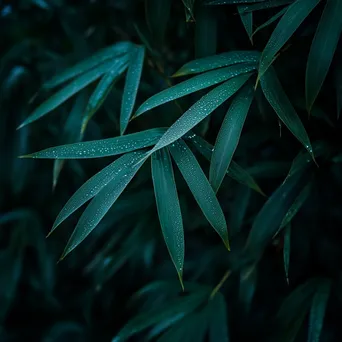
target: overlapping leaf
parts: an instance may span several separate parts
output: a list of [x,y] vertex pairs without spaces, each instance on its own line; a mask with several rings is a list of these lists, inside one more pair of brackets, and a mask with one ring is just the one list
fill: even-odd
[[284,8],[281,10],[264,23],[256,28],[253,33],[252,36],[253,36],[258,32],[271,24],[280,18],[286,12],[287,8]]

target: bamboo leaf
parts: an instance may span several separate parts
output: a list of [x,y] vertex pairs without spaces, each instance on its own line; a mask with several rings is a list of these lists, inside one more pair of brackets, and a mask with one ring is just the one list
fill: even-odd
[[155,145],[167,130],[163,128],[154,128],[147,130],[118,137],[68,144],[49,148],[27,155],[21,157],[25,158],[56,159],[77,159],[98,158],[116,155]]
[[338,0],[328,0],[319,23],[312,43],[308,59],[306,71],[306,96],[307,108],[310,113],[314,102],[321,88],[330,67],[342,30],[342,2]]
[[209,342],[216,342],[218,341],[223,342],[229,342],[228,327],[227,329],[228,323],[226,305],[224,296],[220,293],[217,293],[209,302],[208,306],[209,322]]
[[290,4],[294,2],[294,0],[267,0],[263,1],[251,4],[245,4],[244,7],[244,12],[251,12],[268,9],[282,6]]
[[88,58],[67,69],[63,72],[57,75],[45,83],[44,82],[43,88],[50,89],[60,85],[65,82],[70,80],[86,72],[87,72],[105,62],[107,62],[128,53],[133,46],[131,42],[120,42],[113,45],[102,49],[94,54]]
[[273,67],[270,67],[267,72],[261,77],[260,81],[263,92],[266,98],[280,119],[287,127],[292,133],[303,145],[313,157],[313,153],[311,143],[306,131],[301,121],[292,105],[284,91],[278,79]]
[[237,93],[228,110],[217,137],[210,165],[209,180],[215,192],[217,192],[226,174],[239,141],[242,130],[246,117],[254,96],[254,92],[253,87],[246,85]]
[[143,103],[138,109],[134,116],[135,117],[139,116],[145,112],[163,104],[198,91],[223,82],[241,74],[247,73],[254,70],[256,66],[255,64],[240,64],[231,66],[217,70],[210,71],[204,74],[196,76],[190,79],[173,86],[162,91],[153,96]]
[[263,51],[260,59],[259,72],[259,77],[261,77],[267,70],[273,62],[277,54],[305,19],[319,2],[319,0],[297,0],[290,5],[273,32],[266,46]]
[[82,122],[81,131],[82,136],[86,128],[89,121],[101,106],[107,97],[111,90],[113,86],[119,77],[125,70],[127,68],[127,64],[114,61],[111,68],[108,72],[103,75],[100,81],[91,96],[88,102]]
[[238,7],[237,5],[239,15],[247,34],[252,44],[253,44],[252,36],[253,32],[253,13],[251,12],[245,12],[244,9],[244,5],[239,5]]
[[284,266],[286,279],[288,284],[289,284],[289,267],[290,259],[291,239],[291,223],[288,223],[285,229],[284,236],[284,243],[283,252]]
[[323,324],[326,308],[330,294],[331,288],[331,280],[326,280],[321,282],[317,285],[317,289],[313,299],[310,311],[309,322],[308,342],[319,342]]
[[258,32],[271,24],[277,20],[282,16],[283,16],[287,9],[286,7],[285,7],[273,16],[263,24],[256,28],[252,35],[253,36]]
[[123,96],[122,101],[120,119],[120,130],[122,136],[126,129],[134,108],[142,71],[145,53],[145,49],[143,46],[139,46],[130,54],[132,54],[127,73]]
[[171,158],[168,150],[164,148],[156,152],[152,156],[152,176],[156,200],[159,218],[164,238],[166,244],[172,260],[176,268],[180,280],[183,288],[182,278],[184,259],[184,235],[181,211],[174,176]]
[[174,142],[188,132],[200,122],[214,111],[218,107],[238,91],[252,74],[246,74],[229,80],[212,90],[201,98],[201,99],[192,106],[171,126],[169,128],[154,147],[151,151],[155,151]]
[[170,146],[170,150],[171,154],[190,189],[197,202],[208,221],[220,236],[229,251],[228,233],[225,218],[219,203],[206,177],[192,152],[183,140],[179,140]]
[[[62,259],[81,243],[92,231],[99,223],[132,179],[142,165],[143,157],[145,153],[141,151],[137,152],[132,152],[123,156],[115,161],[115,165],[110,171],[110,177],[105,177],[108,181],[103,187],[103,182],[95,188],[94,192],[97,192],[94,198],[87,207],[80,218],[68,242],[62,255]],[[83,198],[92,196],[93,195],[87,196],[82,191]],[[78,206],[80,202],[78,201],[74,207]],[[102,185],[102,188],[99,192],[98,190]],[[65,211],[62,210],[65,216]],[[69,214],[70,211],[66,213]]]
[[[53,95],[39,106],[33,112],[18,128],[18,129],[23,127],[39,119],[47,114],[56,108],[67,100],[75,94],[93,82],[111,69],[113,65],[113,61],[107,61],[102,64],[96,68],[89,71],[76,78],[70,83],[66,86]],[[126,59],[123,59],[119,62],[124,63]]]
[[191,61],[182,66],[172,77],[176,77],[199,73],[236,64],[245,63],[258,63],[261,54],[257,51],[231,51],[229,52],[223,53],[212,56],[205,57]]
[[[227,171],[227,175],[238,182],[258,192],[263,195],[264,195],[262,191],[258,185],[255,181],[249,174],[249,173],[236,163],[232,161]],[[185,138],[190,141],[197,150],[209,161],[211,160],[213,151],[213,146],[199,136],[191,132]]]

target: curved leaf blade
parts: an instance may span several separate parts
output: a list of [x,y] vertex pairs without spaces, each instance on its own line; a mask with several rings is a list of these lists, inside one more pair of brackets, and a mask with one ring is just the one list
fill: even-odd
[[201,98],[201,99],[189,108],[165,133],[151,151],[155,151],[174,142],[188,132],[200,122],[213,112],[217,108],[224,102],[238,91],[249,78],[252,74],[246,74],[229,80],[212,90]]
[[141,76],[143,67],[145,52],[145,46],[138,46],[132,53],[130,62],[126,77],[126,80],[123,95],[121,107],[120,122],[120,131],[121,135],[123,135],[127,127],[129,121],[131,117],[135,103]]
[[190,189],[194,197],[202,211],[208,221],[219,235],[223,241],[227,249],[230,249],[229,244],[227,227],[225,218],[223,212],[214,192],[194,155],[183,140],[178,140],[169,147],[171,154]]
[[132,179],[143,163],[140,161],[144,161],[143,157],[145,152],[140,151],[138,152],[132,152],[123,156],[116,161],[114,170],[112,170],[111,177],[109,181],[96,195],[87,207],[80,218],[68,242],[62,255],[62,259],[80,244],[92,231],[99,223]]
[[338,0],[328,0],[317,28],[311,47],[309,54],[306,71],[306,102],[308,111],[310,112],[314,102],[323,84],[331,64],[342,30],[342,2]]
[[112,61],[107,61],[96,68],[89,71],[83,74],[75,79],[44,102],[37,107],[31,114],[18,128],[18,129],[23,127],[39,119],[47,114],[56,108],[67,100],[75,94],[99,78],[105,73],[109,71],[112,67],[113,63]]
[[260,59],[259,72],[259,77],[261,77],[267,70],[273,62],[277,54],[305,19],[319,2],[319,0],[297,0],[289,6],[273,32],[266,46],[263,51]]
[[114,61],[111,69],[106,73],[102,77],[100,81],[92,94],[89,99],[86,109],[85,113],[82,120],[81,133],[83,135],[89,121],[101,106],[107,97],[112,88],[116,81],[119,77],[125,70],[128,64],[122,62]]
[[239,64],[216,70],[210,71],[204,74],[199,75],[164,90],[151,97],[140,106],[134,116],[137,117],[149,110],[154,108],[163,104],[198,91],[223,82],[236,76],[255,70],[257,64]]
[[43,87],[46,89],[50,89],[60,85],[65,82],[70,80],[86,72],[87,72],[105,62],[116,57],[123,55],[129,52],[133,45],[129,42],[120,42],[116,44],[102,49],[86,59],[67,69],[63,72],[57,75],[48,81],[44,83]]
[[215,192],[217,192],[226,174],[238,144],[244,123],[246,118],[254,96],[254,91],[252,86],[247,85],[239,91],[230,106],[222,124],[216,140],[210,164],[209,180]]
[[241,20],[248,36],[248,37],[253,45],[252,33],[253,35],[253,13],[251,12],[245,12],[244,10],[244,6],[242,5],[240,5],[236,8],[238,8],[238,12]]
[[257,63],[260,58],[260,52],[256,51],[232,51],[228,52],[211,56],[205,57],[191,61],[182,66],[172,77],[176,77],[205,72],[210,70],[229,66],[237,64],[246,63]]
[[273,67],[270,67],[266,73],[260,78],[261,87],[266,98],[280,119],[292,133],[303,145],[313,157],[313,153],[311,143],[306,131],[301,121],[287,96],[284,91],[276,74]]
[[166,131],[166,128],[155,128],[118,137],[68,144],[49,148],[27,155],[21,157],[26,158],[55,159],[77,159],[98,158],[117,155],[143,148],[145,148],[156,144]]
[[168,150],[165,148],[155,152],[152,156],[152,177],[158,213],[159,218],[165,242],[167,246],[169,253],[177,271],[180,280],[183,288],[182,275],[183,275],[184,253],[184,234],[181,210],[179,202],[172,164],[171,158]]

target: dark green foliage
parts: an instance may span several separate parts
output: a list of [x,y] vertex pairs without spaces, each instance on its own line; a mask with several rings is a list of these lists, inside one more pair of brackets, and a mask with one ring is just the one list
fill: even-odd
[[338,314],[341,309],[342,146],[340,113],[342,106],[342,65],[341,60],[342,2],[338,0],[111,0],[101,1],[22,0],[0,2],[0,230],[0,341],[128,341],[192,342],[265,341],[270,342],[341,341],[342,333]]

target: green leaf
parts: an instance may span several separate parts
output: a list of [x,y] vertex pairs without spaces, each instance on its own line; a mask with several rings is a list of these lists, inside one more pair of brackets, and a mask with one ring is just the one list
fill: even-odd
[[282,16],[283,16],[287,9],[286,7],[285,7],[273,16],[263,24],[256,28],[252,35],[253,36],[258,32],[271,24],[277,20]]
[[327,0],[324,10],[316,31],[311,47],[308,59],[306,71],[306,99],[308,112],[310,112],[314,102],[320,90],[328,72],[342,31],[342,2],[339,0]]
[[168,150],[165,148],[155,152],[152,156],[152,176],[159,218],[164,238],[172,260],[176,268],[182,287],[183,287],[182,279],[184,259],[184,235],[181,211],[174,176],[171,158]]
[[306,182],[307,182],[307,177],[306,168],[292,175],[287,177],[285,181],[272,194],[259,212],[255,219],[247,240],[246,246],[246,250],[252,253],[261,253],[266,246],[277,232],[278,231],[283,219]]
[[311,191],[312,187],[312,182],[309,182],[300,193],[286,214],[280,226],[280,230],[281,229],[287,226],[298,212],[303,205],[307,199]]
[[244,12],[251,12],[255,11],[268,9],[286,5],[295,2],[292,0],[265,0],[267,1],[257,2],[259,3],[248,4],[244,5]]
[[186,297],[177,298],[163,306],[163,308],[158,308],[146,311],[130,320],[119,332],[112,342],[118,342],[126,340],[130,337],[144,330],[145,329],[165,320],[169,320],[176,316],[180,319],[183,313],[183,317],[194,311],[198,306],[202,304],[208,295],[206,292],[200,291],[199,292],[185,296]]
[[[249,174],[249,173],[236,163],[232,161],[228,169],[227,174],[230,177],[240,183],[247,186],[263,195],[264,195],[262,191],[258,185],[255,181]],[[211,160],[213,151],[213,146],[199,136],[192,132],[185,136],[201,154],[209,161]]]
[[[44,116],[57,107],[63,103],[75,94],[99,78],[105,73],[111,70],[113,66],[113,61],[107,61],[96,68],[89,71],[83,74],[75,79],[70,83],[52,96],[35,109],[31,115],[18,127],[18,129],[23,127],[35,121]],[[118,63],[126,64],[126,58],[122,58]]]
[[288,223],[285,229],[284,236],[284,243],[283,252],[284,266],[285,274],[288,285],[289,283],[289,268],[290,258],[291,238],[291,223]]
[[[92,177],[80,187],[68,201],[64,206],[58,215],[49,234],[50,235],[57,227],[59,225],[73,213],[89,200],[95,196],[108,184],[116,177],[121,176],[122,171],[117,170],[121,170],[122,166],[135,156],[131,154],[126,154],[119,158],[96,174]],[[139,151],[138,157],[141,153]]]
[[147,23],[150,31],[156,42],[161,46],[163,43],[166,29],[169,18],[171,5],[171,0],[145,0],[145,7]]
[[252,86],[246,85],[237,93],[228,110],[217,137],[211,159],[209,176],[209,180],[215,192],[217,192],[226,174],[233,157],[233,155],[237,147],[245,120],[254,96],[254,90]]
[[155,151],[174,142],[188,132],[200,122],[213,112],[217,108],[224,102],[237,92],[249,78],[252,74],[246,74],[232,79],[215,88],[205,95],[197,102],[188,109],[165,133],[151,151]]
[[257,266],[253,265],[252,266],[248,266],[243,268],[240,272],[239,296],[239,299],[242,305],[245,314],[249,314],[252,304],[257,285],[257,272],[256,267]]
[[252,44],[253,44],[252,36],[253,32],[253,13],[251,12],[244,12],[244,5],[239,5],[238,7],[237,5],[239,15],[240,17],[247,34]]
[[[126,154],[115,161],[115,167],[112,168],[111,175],[109,182],[103,187],[103,183],[97,186],[93,192],[97,192],[97,194],[87,207],[80,218],[66,246],[62,256],[62,259],[81,243],[92,231],[99,223],[132,179],[143,163],[145,152],[139,151]],[[84,196],[87,195],[83,193],[83,198],[92,196],[93,195]],[[102,190],[98,191],[98,187],[102,186]],[[79,205],[78,201],[74,207]],[[65,211],[62,210],[65,216]],[[69,214],[70,211],[66,213]]]
[[109,62],[115,58],[117,58],[129,52],[133,45],[129,42],[120,42],[118,43],[100,50],[94,54],[90,57],[84,60],[70,68],[67,69],[63,72],[57,75],[50,80],[43,84],[43,88],[50,89],[60,85],[65,82],[70,80],[86,72],[87,72],[105,62]]
[[194,10],[193,12],[195,0],[182,0],[185,7],[186,13],[186,20],[187,22],[192,21],[194,21]]
[[[287,96],[284,91],[278,79],[273,67],[270,67],[266,73],[260,78],[261,87],[266,98],[280,119],[287,127],[292,133],[303,145],[313,157],[313,153],[311,143],[306,131],[301,121]],[[306,1],[304,0],[296,0],[299,1]]]
[[317,285],[317,289],[315,295],[314,295],[310,312],[309,323],[308,342],[319,342],[323,324],[326,308],[330,293],[331,289],[331,280],[326,280],[321,282]]
[[206,177],[192,152],[183,140],[179,140],[170,146],[170,150],[171,154],[197,202],[205,217],[222,239],[227,249],[229,250],[228,232],[225,218],[219,203]]
[[227,342],[229,341],[228,328],[227,329],[228,323],[226,305],[224,296],[220,293],[218,293],[208,302],[209,326],[209,342]]
[[120,129],[121,135],[123,135],[127,127],[129,121],[131,117],[134,107],[139,86],[143,67],[145,52],[144,46],[139,46],[130,54],[132,54],[128,70],[127,72],[125,85],[123,95],[121,107],[120,122]]
[[125,70],[127,68],[127,64],[114,61],[111,68],[108,72],[103,75],[100,81],[89,99],[84,116],[83,117],[81,129],[81,134],[83,135],[89,121],[101,106],[107,97],[116,81]]
[[143,103],[138,109],[134,116],[135,117],[139,116],[145,112],[163,104],[198,91],[220,83],[239,75],[247,73],[255,69],[257,65],[253,64],[240,64],[231,66],[217,70],[210,71],[204,74],[196,76],[190,79],[173,86],[162,91],[153,96]]
[[182,66],[172,77],[177,77],[186,75],[199,73],[236,64],[245,63],[257,63],[260,58],[260,53],[257,51],[232,51],[224,53],[211,56],[205,57],[191,61]]
[[297,0],[290,5],[273,32],[266,46],[263,51],[260,59],[259,72],[259,77],[261,77],[267,70],[273,62],[277,54],[301,24],[314,8],[320,1],[318,0]]
[[155,145],[167,130],[164,128],[154,128],[151,129],[121,136],[112,138],[89,141],[63,145],[49,148],[30,154],[21,157],[28,158],[53,159],[77,159],[98,158],[116,155]]

